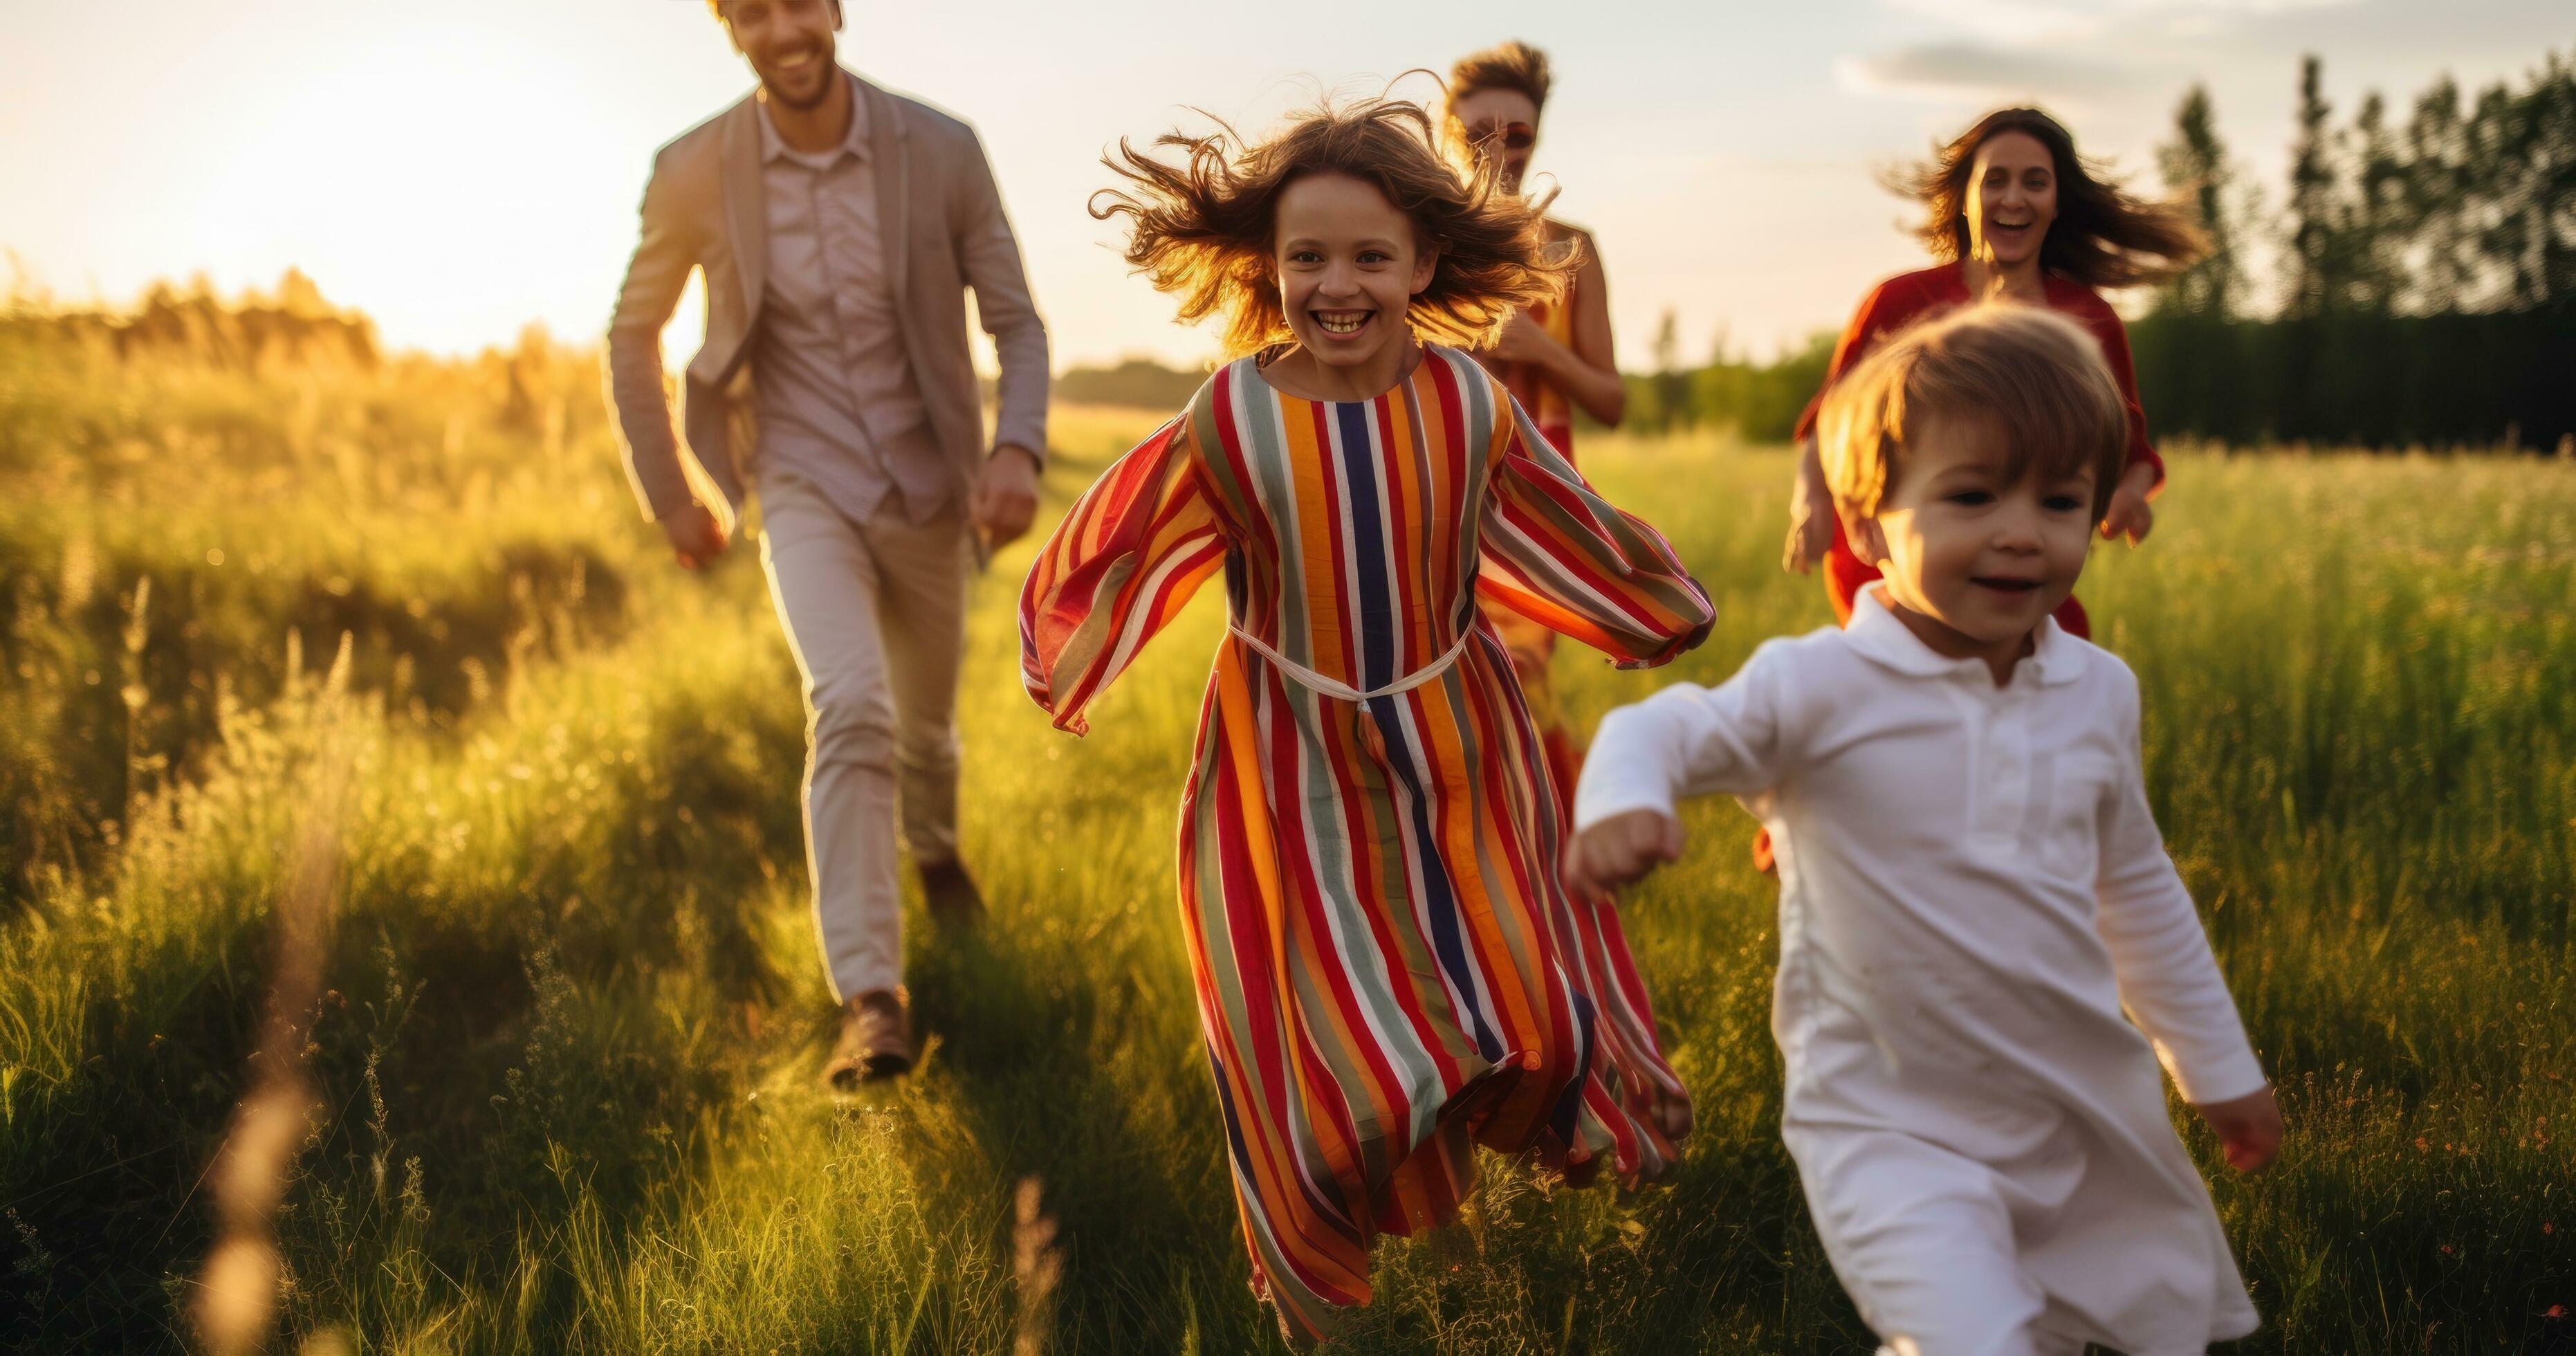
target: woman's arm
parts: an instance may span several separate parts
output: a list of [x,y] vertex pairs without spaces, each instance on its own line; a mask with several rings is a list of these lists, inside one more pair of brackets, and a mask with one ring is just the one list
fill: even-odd
[[1801,440],[1797,473],[1793,482],[1790,508],[1791,522],[1784,552],[1784,569],[1806,575],[1827,555],[1834,537],[1834,508],[1822,465],[1819,445],[1812,434]]
[[1606,275],[1588,234],[1574,230],[1572,237],[1582,245],[1583,257],[1572,289],[1570,342],[1560,342],[1524,312],[1514,316],[1493,349],[1493,355],[1505,362],[1527,364],[1538,369],[1543,379],[1591,418],[1613,428],[1624,418],[1627,391],[1616,367],[1614,345],[1606,294]]
[[2127,462],[2100,529],[2105,540],[2125,537],[2134,547],[2152,531],[2154,518],[2150,500],[2161,490],[2166,474],[2165,464],[2148,437],[2146,418],[2136,388],[2133,359],[2120,318],[2103,303],[2101,321],[2096,327],[2109,365],[2121,391],[2129,416],[2130,432]]
[[1898,278],[1877,285],[1863,300],[1839,338],[1824,379],[1801,416],[1794,435],[1802,446],[1790,500],[1790,524],[1784,548],[1783,567],[1793,573],[1809,573],[1827,555],[1834,538],[1834,511],[1822,464],[1815,428],[1823,400],[1836,381],[1870,352],[1880,335],[1908,322],[1924,305],[1919,297],[1898,294]]
[[1597,249],[1588,233],[1577,233],[1586,253],[1576,280],[1572,321],[1572,346],[1558,384],[1572,403],[1602,425],[1614,428],[1623,420],[1628,393],[1616,367],[1613,332],[1606,292],[1606,274]]

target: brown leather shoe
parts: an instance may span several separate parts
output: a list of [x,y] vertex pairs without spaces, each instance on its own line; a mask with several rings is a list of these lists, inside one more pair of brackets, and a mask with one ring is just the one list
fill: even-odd
[[982,923],[986,914],[985,902],[974,880],[961,863],[953,861],[919,866],[918,872],[927,912],[933,923],[946,931],[961,933],[974,932]]
[[825,1072],[826,1080],[836,1091],[851,1092],[864,1083],[890,1079],[908,1072],[915,1062],[905,1001],[896,993],[882,990],[859,995],[846,1003],[841,1035]]

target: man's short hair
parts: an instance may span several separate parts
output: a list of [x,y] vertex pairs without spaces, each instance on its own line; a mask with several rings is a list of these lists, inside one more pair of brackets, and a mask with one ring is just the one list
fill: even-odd
[[[725,18],[724,7],[727,0],[706,0],[712,15],[722,22]],[[837,15],[841,8],[841,0],[827,0],[833,7]]]
[[1999,471],[2008,484],[2034,473],[2050,481],[2089,469],[2093,472],[2093,522],[2105,517],[2125,461],[2128,442],[2128,407],[2094,337],[2077,323],[2046,308],[1990,302],[1956,310],[1900,333],[1834,384],[1818,417],[1819,448],[1829,487],[1839,509],[1855,519],[1874,515],[1902,472],[1905,451],[1930,420],[1979,420],[1996,435],[2005,459]]
[[1548,59],[1542,51],[1515,39],[1466,56],[1455,63],[1448,79],[1448,93],[1452,102],[1484,89],[1503,89],[1521,93],[1543,112],[1552,82]]

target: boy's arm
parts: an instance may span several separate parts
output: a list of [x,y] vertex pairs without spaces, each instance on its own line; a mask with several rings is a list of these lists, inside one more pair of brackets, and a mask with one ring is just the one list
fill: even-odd
[[2159,1056],[2187,1101],[2205,1107],[2261,1093],[2267,1082],[2220,971],[2192,899],[2166,851],[2145,796],[2138,743],[2135,688],[2129,688],[2123,765],[2099,812],[2101,857],[2097,881],[2098,925],[2114,967],[2122,1001],[2156,1047]]
[[1603,721],[1592,742],[1578,784],[1574,814],[1578,832],[1625,813],[1646,809],[1671,818],[1677,797],[1725,792],[1749,796],[1772,788],[1783,760],[1781,670],[1787,666],[1788,654],[1775,642],[1764,645],[1733,678],[1716,689],[1678,683],[1639,703],[1613,710]]

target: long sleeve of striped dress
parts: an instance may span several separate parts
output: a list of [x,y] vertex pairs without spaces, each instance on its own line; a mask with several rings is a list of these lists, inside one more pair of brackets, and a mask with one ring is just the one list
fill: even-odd
[[1659,535],[1594,494],[1493,379],[1463,354],[1435,346],[1399,386],[1369,402],[1311,402],[1278,392],[1249,358],[1218,371],[1184,414],[1113,466],[1078,502],[1040,553],[1022,596],[1023,671],[1028,690],[1063,729],[1082,730],[1084,708],[1221,564],[1231,625],[1209,683],[1180,829],[1179,890],[1198,1003],[1256,1290],[1306,1333],[1330,1332],[1334,1306],[1366,1303],[1371,1238],[1448,1223],[1472,1183],[1473,1144],[1538,1156],[1580,1182],[1607,1168],[1633,1182],[1662,1172],[1688,1119],[1687,1096],[1659,1049],[1648,1002],[1610,904],[1570,902],[1556,872],[1562,828],[1540,744],[1506,654],[1477,609],[1478,592],[1632,665],[1661,663],[1700,641],[1711,622],[1707,598]]

